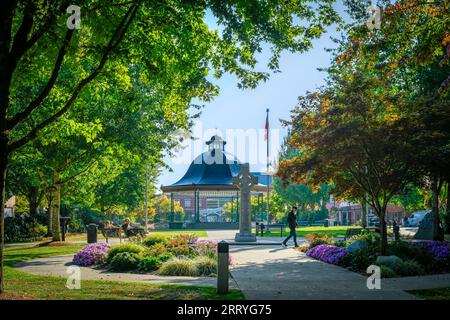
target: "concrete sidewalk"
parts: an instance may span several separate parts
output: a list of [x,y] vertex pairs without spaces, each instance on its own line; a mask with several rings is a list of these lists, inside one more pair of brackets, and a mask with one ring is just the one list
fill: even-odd
[[340,267],[318,261],[292,249],[284,249],[280,247],[265,247],[239,246],[230,249],[234,261],[238,262],[231,269],[231,275],[247,299],[263,300],[267,299],[296,300],[308,299],[317,300],[339,300],[343,299],[350,300],[390,300],[394,299],[407,300],[415,299],[414,296],[403,291],[398,286],[387,284],[382,280],[381,290],[369,290],[366,284],[368,278]]

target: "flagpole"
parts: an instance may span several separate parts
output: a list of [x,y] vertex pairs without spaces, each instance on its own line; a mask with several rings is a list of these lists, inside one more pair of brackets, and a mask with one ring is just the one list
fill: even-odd
[[270,204],[269,206],[270,200],[270,184],[269,165],[269,121],[269,108],[267,108],[266,111],[266,119],[267,133],[266,131],[267,137],[267,174],[267,192],[266,196],[267,200],[267,225],[269,225],[269,214]]

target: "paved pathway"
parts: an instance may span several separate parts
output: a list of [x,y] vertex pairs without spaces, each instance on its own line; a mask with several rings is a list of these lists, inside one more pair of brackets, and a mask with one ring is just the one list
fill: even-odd
[[234,260],[238,262],[231,270],[232,277],[243,292],[247,299],[280,299],[284,300],[303,299],[325,300],[330,299],[336,300],[343,299],[367,299],[371,300],[388,299],[414,299],[415,297],[394,286],[384,286],[382,280],[382,290],[368,290],[366,284],[367,278],[358,274],[336,266],[324,263],[308,257],[304,254],[292,249],[284,249],[280,247],[272,247],[262,246],[257,248],[249,246],[241,246],[230,249]]

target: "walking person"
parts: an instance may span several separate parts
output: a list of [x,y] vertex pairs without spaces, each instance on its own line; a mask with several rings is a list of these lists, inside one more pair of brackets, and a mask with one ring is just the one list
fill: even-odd
[[288,218],[287,219],[290,230],[290,233],[288,237],[282,242],[282,246],[286,248],[287,246],[287,241],[293,236],[295,247],[298,247],[296,235],[296,231],[297,223],[296,219],[297,207],[295,206],[293,206],[291,210],[288,214]]

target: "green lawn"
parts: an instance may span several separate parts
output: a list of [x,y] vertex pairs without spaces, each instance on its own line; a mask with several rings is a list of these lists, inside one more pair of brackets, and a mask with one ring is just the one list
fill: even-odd
[[428,300],[450,300],[450,287],[445,287],[447,288],[430,289],[418,290],[414,290],[406,291],[420,298]]
[[[151,234],[161,234],[165,235],[170,236],[178,234],[193,234],[198,237],[207,237],[207,232],[204,230],[162,230],[158,231],[150,231]],[[87,241],[87,237],[86,233],[78,233],[74,234],[69,234],[65,237],[68,242],[73,241]],[[105,239],[101,233],[98,233],[98,241],[105,240]],[[45,240],[50,240],[49,238]]]
[[80,290],[70,290],[65,287],[66,279],[54,277],[33,275],[15,269],[11,266],[15,263],[32,259],[57,255],[70,254],[77,252],[80,246],[65,246],[51,247],[46,247],[9,248],[5,250],[5,276],[6,292],[15,295],[22,295],[39,299],[84,299],[169,299],[180,300],[209,299],[240,300],[245,299],[239,290],[232,290],[228,295],[218,295],[213,287],[205,287],[174,285],[136,283],[119,282],[119,281],[82,280]]
[[[296,233],[298,237],[303,237],[307,234],[315,233],[322,234],[330,234],[334,237],[339,236],[345,236],[347,229],[352,228],[359,228],[356,226],[332,226],[328,227],[318,226],[314,226],[312,227],[296,227]],[[275,237],[281,237],[280,228],[272,228],[270,233],[264,235]],[[287,236],[289,234],[289,230],[287,227],[283,233],[283,236]],[[255,233],[255,229],[253,229],[253,233]]]

